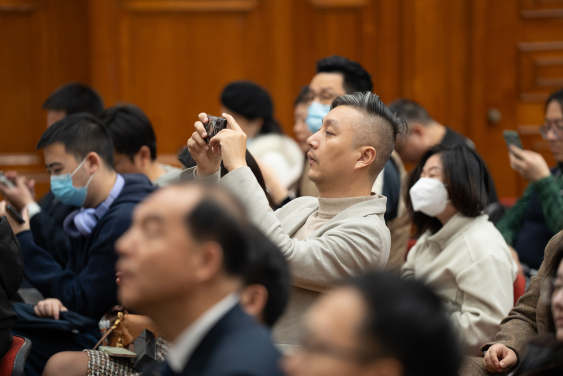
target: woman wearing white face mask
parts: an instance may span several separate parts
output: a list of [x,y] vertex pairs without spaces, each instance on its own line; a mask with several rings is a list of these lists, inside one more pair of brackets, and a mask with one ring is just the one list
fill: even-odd
[[517,267],[502,236],[483,212],[486,205],[489,183],[484,163],[474,151],[464,145],[451,149],[437,146],[431,149],[422,159],[411,175],[408,183],[409,191],[406,199],[415,231],[420,238],[411,250],[401,271],[404,278],[415,278],[430,286],[443,299],[468,355],[479,355],[479,346],[493,338],[498,331],[500,322],[513,306],[513,285],[517,272]]

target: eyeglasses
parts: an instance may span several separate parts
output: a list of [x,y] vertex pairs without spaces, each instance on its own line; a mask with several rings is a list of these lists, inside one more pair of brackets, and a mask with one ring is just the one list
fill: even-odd
[[364,364],[366,364],[378,359],[380,357],[372,352],[365,350],[348,348],[312,340],[301,340],[301,350],[310,354],[318,354],[338,359],[349,362]]
[[543,126],[542,124],[540,127],[540,132],[543,138],[546,139],[548,138],[548,134],[551,129],[558,140],[559,139],[563,138],[563,119],[559,119],[549,122],[546,121]]

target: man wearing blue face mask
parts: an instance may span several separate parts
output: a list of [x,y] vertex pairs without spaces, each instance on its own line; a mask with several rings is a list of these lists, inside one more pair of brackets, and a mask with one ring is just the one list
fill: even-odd
[[[71,239],[71,249],[66,267],[62,267],[49,252],[36,245],[30,231],[27,209],[22,213],[27,223],[19,224],[8,215],[11,225],[21,245],[26,277],[47,299],[41,301],[34,307],[21,304],[15,308],[20,318],[13,331],[32,339],[33,346],[26,364],[26,374],[31,375],[40,375],[47,360],[56,352],[94,347],[99,337],[97,322],[116,302],[115,265],[117,255],[114,249],[114,242],[129,228],[133,207],[154,190],[147,177],[140,174],[118,175],[113,167],[113,146],[110,135],[102,123],[91,115],[78,114],[69,116],[51,126],[42,136],[37,147],[44,150],[46,167],[51,176],[51,187],[53,195],[62,203],[80,208],[67,215],[62,226]],[[61,326],[73,322],[68,328]]]

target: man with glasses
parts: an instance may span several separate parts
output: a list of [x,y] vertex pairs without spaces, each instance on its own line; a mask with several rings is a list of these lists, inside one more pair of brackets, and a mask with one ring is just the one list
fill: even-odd
[[509,155],[511,167],[530,183],[523,195],[513,207],[507,211],[503,217],[496,225],[509,245],[516,249],[525,272],[529,275],[535,275],[544,258],[544,249],[551,238],[562,229],[563,221],[563,199],[561,195],[563,188],[562,168],[563,164],[563,89],[551,94],[546,102],[545,122],[541,129],[542,136],[549,142],[549,147],[559,166],[550,169],[542,156],[535,152],[511,146]]
[[420,282],[401,279],[399,275],[388,273],[378,274],[374,273],[358,277],[333,289],[319,298],[306,317],[305,329],[302,335],[302,345],[298,350],[286,357],[282,365],[287,376],[312,376],[385,375],[436,376],[455,375],[462,358],[456,337],[448,317],[438,296]]

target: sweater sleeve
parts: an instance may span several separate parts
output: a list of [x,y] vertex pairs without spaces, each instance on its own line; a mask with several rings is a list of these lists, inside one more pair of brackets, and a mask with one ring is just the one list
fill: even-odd
[[98,319],[115,303],[116,299],[117,286],[115,282],[115,272],[114,267],[117,260],[117,255],[114,249],[114,243],[119,236],[115,231],[116,224],[111,221],[106,221],[98,236],[87,249],[74,249],[75,252],[84,252],[85,264],[75,269],[71,268],[70,264],[64,269],[50,253],[36,245],[30,231],[26,231],[17,235],[21,244],[26,276],[35,287],[45,296],[59,299],[65,307],[72,311],[91,318]]
[[417,251],[418,248],[416,244],[408,251],[408,252],[406,261],[401,268],[401,274],[402,278],[407,279],[414,279],[415,277],[415,271],[414,273],[415,265],[415,259]]
[[553,175],[551,175],[532,184],[537,193],[542,206],[542,210],[544,215],[545,221],[547,225],[554,234],[558,233],[562,229],[563,221],[563,198],[561,197],[560,190]]
[[323,291],[336,281],[372,269],[384,269],[389,256],[390,238],[389,231],[383,222],[378,227],[370,218],[361,218],[343,221],[337,226],[327,231],[320,237],[313,237],[302,240],[293,239],[284,231],[278,218],[271,210],[265,195],[248,166],[231,172],[221,179],[220,183],[230,189],[244,205],[252,222],[258,227],[279,247],[291,266],[294,285],[300,287],[316,291]]
[[[530,283],[524,295],[518,301],[515,307],[511,309],[506,318],[501,322],[500,329],[493,342],[489,342],[482,346],[481,350],[486,351],[491,346],[496,343],[500,343],[514,350],[519,359],[530,337],[538,333],[538,327],[537,320],[540,313],[538,313],[540,300],[541,283],[544,278],[549,275],[554,263],[554,259],[563,242],[563,232],[559,232],[548,244],[545,250],[545,257],[537,275],[531,278]],[[543,317],[548,317],[550,313],[546,312]],[[547,305],[542,309],[549,310]]]
[[530,185],[525,191],[523,195],[512,208],[507,210],[499,222],[495,225],[504,238],[507,243],[512,246],[523,223],[526,211],[530,201],[532,192],[532,188]]
[[461,309],[451,314],[452,321],[460,334],[463,342],[470,354],[474,356],[480,355],[479,346],[488,340],[493,338],[499,327],[501,321],[513,306],[513,266],[501,259],[489,256],[472,263],[460,272],[455,278],[461,293]]

